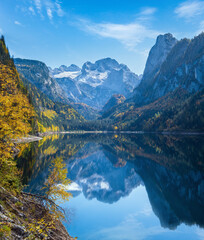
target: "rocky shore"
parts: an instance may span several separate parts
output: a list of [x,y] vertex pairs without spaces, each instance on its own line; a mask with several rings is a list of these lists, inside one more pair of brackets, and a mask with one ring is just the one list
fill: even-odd
[[74,240],[67,232],[65,228],[61,222],[57,219],[54,220],[50,218],[46,208],[40,199],[36,196],[21,192],[17,197],[13,195],[2,187],[0,187],[0,239],[5,240],[29,239],[33,239],[68,240]]

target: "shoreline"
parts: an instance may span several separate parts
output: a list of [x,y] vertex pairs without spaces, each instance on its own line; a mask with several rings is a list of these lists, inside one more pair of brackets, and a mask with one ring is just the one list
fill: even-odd
[[50,135],[61,134],[76,134],[80,135],[87,134],[136,134],[140,135],[145,134],[166,135],[193,136],[204,136],[204,132],[191,132],[187,131],[175,132],[168,131],[156,132],[135,131],[58,131],[56,132],[50,132],[38,133],[38,135],[30,135],[15,139],[13,139],[13,143],[16,144],[29,143],[39,141],[43,139],[45,137]]
[[165,131],[157,132],[135,131],[87,131],[79,130],[77,131],[63,131],[51,132],[39,133],[38,137],[39,135],[42,139],[45,136],[57,134],[153,134],[170,135],[204,135],[204,132],[200,132],[192,131],[194,132],[188,131]]

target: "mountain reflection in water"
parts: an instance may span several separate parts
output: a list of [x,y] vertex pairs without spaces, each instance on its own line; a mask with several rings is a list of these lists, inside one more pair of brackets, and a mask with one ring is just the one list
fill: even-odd
[[73,182],[67,188],[76,198],[82,193],[86,199],[96,199],[101,202],[111,204],[115,203],[128,196],[135,189],[140,185],[145,186],[146,191],[154,214],[159,218],[161,226],[170,229],[175,229],[182,223],[189,225],[197,224],[203,229],[204,225],[204,160],[203,162],[204,150],[204,136],[191,136],[132,134],[120,134],[116,135],[106,134],[82,134],[74,135],[67,134],[63,135],[54,135],[46,137],[38,143],[32,143],[19,154],[18,159],[18,164],[19,168],[23,169],[24,183],[28,183],[27,191],[35,193],[41,193],[41,189],[48,175],[49,164],[53,158],[60,157],[67,163],[68,173],[68,177]]

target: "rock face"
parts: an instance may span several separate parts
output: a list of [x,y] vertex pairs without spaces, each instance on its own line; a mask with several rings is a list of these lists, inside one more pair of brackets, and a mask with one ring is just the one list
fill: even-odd
[[167,56],[177,41],[172,35],[173,34],[168,33],[168,34],[158,36],[155,44],[150,51],[149,54],[145,67],[143,76],[140,85],[135,89],[133,93],[134,97],[133,97],[135,102],[137,102],[137,104],[141,104],[144,100],[143,96],[146,90],[151,84],[152,81],[160,69],[161,66],[166,59]]
[[[123,64],[119,64],[115,59],[107,58],[96,61],[95,63],[87,62],[84,64],[80,72],[78,67],[74,65],[70,65],[71,69],[69,72],[64,66],[65,71],[61,72],[54,70],[50,70],[50,72],[56,79],[58,83],[66,93],[68,98],[69,98],[76,102],[88,104],[88,105],[97,109],[101,109],[104,105],[111,97],[114,94],[122,94],[126,97],[130,96],[130,94],[133,90],[140,82],[140,77],[133,73],[127,66]],[[62,69],[62,65],[60,68]]]
[[114,107],[119,104],[124,102],[126,99],[123,95],[119,94],[114,94],[116,95],[113,95],[110,99],[104,106],[102,110],[102,112],[105,112],[109,110],[113,107]]
[[166,59],[166,58],[173,47],[176,44],[177,40],[172,36],[173,35],[169,33],[164,35],[159,35],[157,38],[156,43],[152,48],[150,51],[146,64],[143,77],[144,80],[148,80],[148,78],[156,74],[159,70],[161,66]]
[[163,36],[159,36],[155,45],[151,50],[149,55],[142,80],[140,85],[136,88],[134,92],[134,96],[132,100],[138,105],[143,105],[151,102],[163,96],[179,87],[183,88],[191,93],[201,90],[204,86],[204,32],[199,35],[192,40],[184,39],[177,41],[172,35],[168,34]]
[[16,67],[19,73],[20,73],[28,80],[33,84],[42,92],[46,94],[51,100],[60,102],[69,103],[69,101],[67,98],[65,93],[59,85],[55,79],[50,77],[49,70],[47,66],[42,62],[34,60],[21,59],[17,58],[14,61]]

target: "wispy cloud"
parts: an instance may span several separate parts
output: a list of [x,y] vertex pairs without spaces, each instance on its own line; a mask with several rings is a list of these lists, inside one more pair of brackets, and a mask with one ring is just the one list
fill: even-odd
[[42,7],[41,0],[34,0],[34,3],[39,13],[41,13],[42,9]]
[[161,32],[150,27],[152,22],[152,18],[157,9],[150,7],[146,7],[141,10],[136,16],[135,20],[131,22],[127,23],[122,23],[104,22],[98,23],[88,20],[89,19],[78,18],[76,25],[82,30],[86,32],[100,37],[114,39],[118,41],[124,45],[128,50],[138,52],[135,47],[140,43],[147,39],[155,39]]
[[50,20],[52,20],[53,17],[51,8],[48,7],[47,10],[47,14]]
[[197,30],[196,35],[201,34],[199,33],[204,32],[204,21],[201,21],[200,24],[198,31]]
[[35,15],[35,11],[33,7],[31,5],[28,9],[32,15]]
[[46,12],[47,16],[50,20],[52,20],[55,13],[58,17],[63,17],[65,13],[62,8],[61,6],[61,2],[60,2],[57,0],[32,0],[34,4],[34,5],[35,9],[32,6],[29,7],[29,11],[34,15],[35,15],[35,10],[36,9],[39,15],[40,13],[41,17],[44,17],[44,12]]
[[77,24],[80,29],[89,33],[92,34],[105,38],[109,38],[114,39],[120,42],[124,45],[130,50],[134,50],[135,46],[142,41],[147,38],[152,39],[154,39],[161,33],[158,31],[150,28],[146,26],[139,21],[135,21],[127,24],[119,24],[108,22],[110,23],[95,23],[88,20],[82,19],[78,19],[78,23]]
[[17,20],[13,22],[15,23],[13,24],[21,26],[23,25],[18,21]]
[[150,15],[154,14],[157,10],[156,8],[152,8],[148,7],[150,8],[144,8],[141,12],[140,14],[143,15]]
[[176,13],[178,17],[183,18],[187,20],[189,20],[197,16],[202,15],[204,14],[204,1],[187,1],[182,3],[175,9],[175,13]]
[[57,0],[55,3],[55,8],[56,6],[55,11],[56,11],[58,16],[61,17],[63,17],[65,13],[62,9],[62,8],[59,2]]

